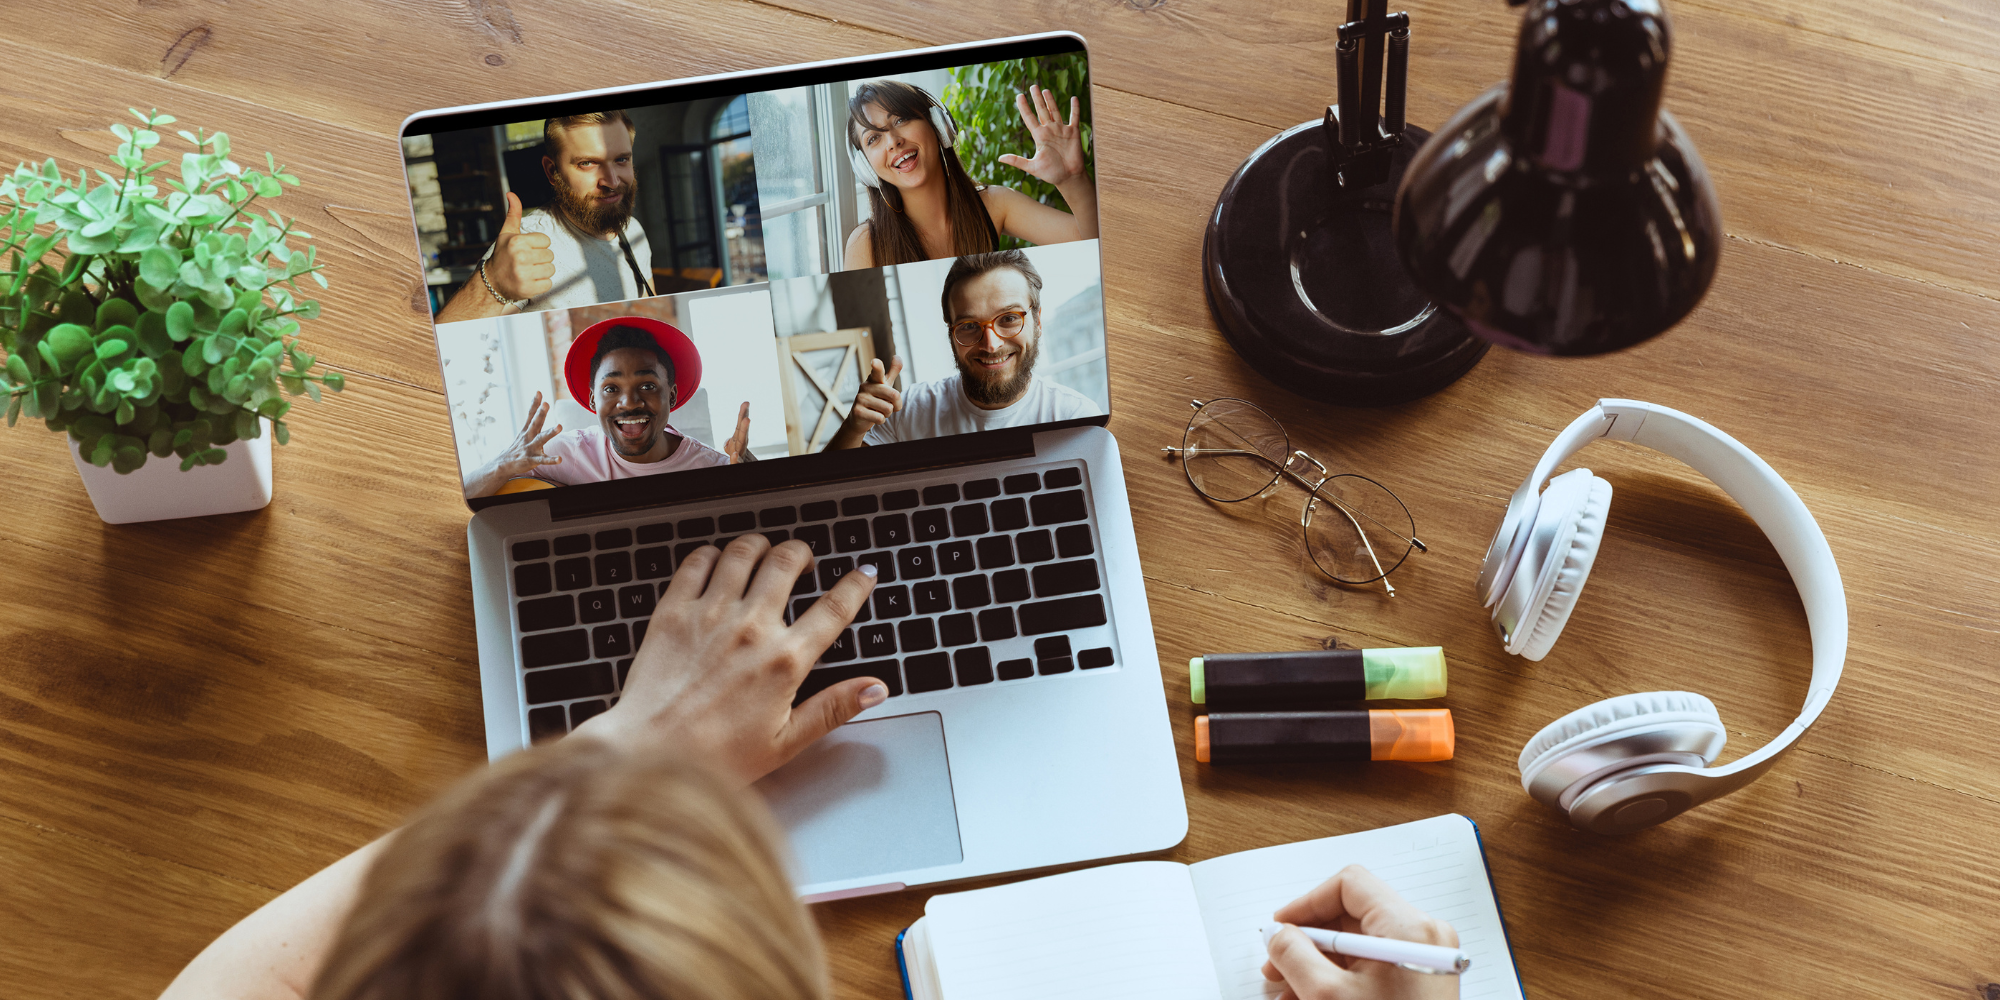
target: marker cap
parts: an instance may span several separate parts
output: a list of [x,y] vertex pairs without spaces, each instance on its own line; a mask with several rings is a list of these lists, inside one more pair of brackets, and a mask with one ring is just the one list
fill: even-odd
[[1368,713],[1371,744],[1371,759],[1413,762],[1432,762],[1452,759],[1455,748],[1455,732],[1449,709],[1402,709],[1398,710],[1373,710]]
[[1361,651],[1367,700],[1388,699],[1417,700],[1443,697],[1446,693],[1446,665],[1441,646],[1368,649]]
[[1194,657],[1189,662],[1191,703],[1198,705],[1206,704],[1206,682],[1204,657]]
[[1195,758],[1197,762],[1204,763],[1210,762],[1212,756],[1208,715],[1196,716],[1195,723]]

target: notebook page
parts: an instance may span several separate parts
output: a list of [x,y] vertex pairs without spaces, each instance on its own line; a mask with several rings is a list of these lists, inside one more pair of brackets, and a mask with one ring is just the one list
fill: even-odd
[[1224,1000],[1261,1000],[1279,995],[1281,986],[1265,982],[1260,971],[1266,955],[1258,930],[1278,907],[1298,897],[1353,862],[1367,867],[1420,909],[1453,925],[1472,964],[1460,983],[1460,1000],[1521,1000],[1520,989],[1473,826],[1464,816],[1449,814],[1407,824],[1223,856],[1190,866]]
[[1094,868],[979,890],[935,896],[925,905],[931,949],[943,994],[950,1000],[1058,1000],[1069,998],[1144,998],[1148,1000],[1217,1000],[1217,979],[1195,895],[1185,866],[1167,862],[1137,862]]

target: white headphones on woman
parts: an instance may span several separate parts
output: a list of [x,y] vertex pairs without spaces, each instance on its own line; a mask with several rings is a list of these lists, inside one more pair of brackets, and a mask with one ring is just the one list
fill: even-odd
[[[920,88],[914,88],[924,95],[930,105],[928,114],[929,120],[939,138],[941,150],[954,150],[957,133],[954,120],[938,100],[927,91]],[[853,169],[856,177],[871,188],[879,188],[882,180],[875,172],[864,151],[856,146],[850,138],[850,151]]]
[[1536,799],[1565,812],[1574,826],[1602,834],[1628,833],[1651,826],[1746,785],[1769,769],[1818,717],[1838,685],[1848,640],[1847,608],[1838,569],[1821,529],[1798,496],[1768,464],[1733,438],[1699,419],[1661,405],[1605,398],[1561,432],[1513,497],[1486,556],[1476,586],[1506,651],[1540,661],[1550,650],[1576,605],[1599,548],[1612,492],[1610,484],[1581,467],[1549,481],[1554,469],[1597,438],[1628,440],[1679,459],[1707,477],[1743,507],[1774,545],[1803,599],[1812,646],[1812,674],[1804,706],[1796,719],[1773,741],[1727,766],[1708,768],[1726,743],[1726,730],[1708,697],[1677,691],[1626,694],[1579,709],[1544,727],[1522,750],[1518,762],[1523,788]]

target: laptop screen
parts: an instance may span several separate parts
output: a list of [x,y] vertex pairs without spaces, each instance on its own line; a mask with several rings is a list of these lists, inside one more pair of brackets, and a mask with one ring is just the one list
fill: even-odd
[[[465,496],[477,506],[533,491],[646,478],[646,494],[687,495],[671,479],[725,493],[762,462],[823,476],[837,462],[878,470],[897,455],[937,455],[940,440],[991,431],[1103,421],[1109,408],[1087,61],[1080,40],[1059,36],[419,116],[405,126],[401,142]],[[766,464],[753,481],[784,483]]]

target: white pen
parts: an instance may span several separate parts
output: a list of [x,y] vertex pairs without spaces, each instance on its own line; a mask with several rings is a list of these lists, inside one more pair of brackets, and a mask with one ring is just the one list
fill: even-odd
[[[1464,973],[1472,961],[1461,949],[1302,926],[1297,928],[1321,951],[1390,963],[1421,973],[1457,975]],[[1267,950],[1272,939],[1284,925],[1273,923],[1259,928]]]

